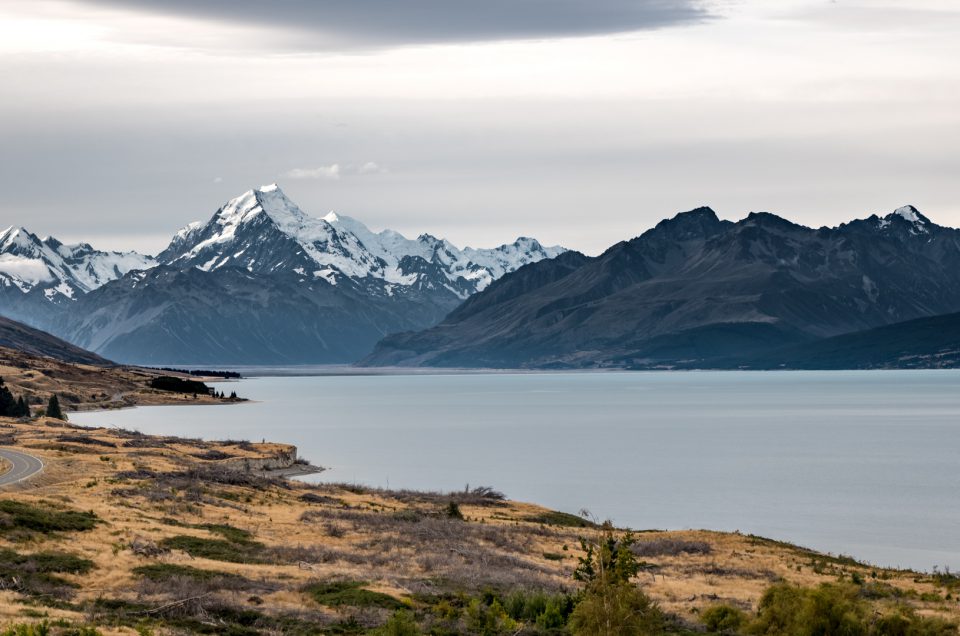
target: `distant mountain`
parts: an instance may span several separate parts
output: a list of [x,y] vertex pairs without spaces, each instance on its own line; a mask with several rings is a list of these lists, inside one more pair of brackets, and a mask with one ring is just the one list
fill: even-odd
[[19,351],[30,355],[48,357],[64,362],[102,366],[112,364],[107,360],[97,355],[70,344],[47,333],[9,319],[0,317],[0,346]]
[[80,296],[122,276],[131,271],[153,267],[157,264],[152,258],[133,252],[105,252],[96,250],[86,243],[66,245],[52,237],[40,238],[23,228],[10,227],[0,234],[0,311],[7,316],[31,322],[38,319],[42,322],[54,311],[48,305],[67,305]]
[[960,231],[936,225],[909,205],[882,218],[874,216],[832,228],[809,229],[768,213],[753,213],[737,223],[720,220],[710,208],[699,208],[664,221],[637,238],[617,244],[595,259],[569,253],[553,260],[527,265],[470,298],[432,329],[386,337],[362,364],[486,367],[710,367],[722,359],[725,366],[776,349],[907,320],[960,310]]
[[459,249],[448,242],[425,234],[413,241],[391,230],[375,233],[355,219],[331,213],[321,219],[304,214],[275,184],[249,191],[223,205],[207,223],[193,223],[179,231],[156,258],[115,255],[115,274],[108,282],[106,273],[84,287],[73,285],[57,303],[37,301],[54,299],[46,292],[55,277],[39,286],[15,285],[0,296],[0,313],[17,317],[114,359],[140,363],[213,363],[276,364],[349,363],[367,354],[381,337],[397,331],[425,328],[437,322],[461,301],[517,267],[563,253],[563,247],[544,247],[529,237],[492,249]]

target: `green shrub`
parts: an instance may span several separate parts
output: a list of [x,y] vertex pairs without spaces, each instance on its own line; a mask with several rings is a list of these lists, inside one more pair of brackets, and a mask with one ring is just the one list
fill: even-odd
[[264,563],[268,562],[263,553],[264,545],[255,541],[235,542],[218,539],[212,539],[183,535],[163,539],[159,544],[162,548],[181,550],[196,558],[203,558],[220,561],[238,563]]
[[664,618],[657,605],[638,588],[626,582],[604,585],[591,585],[574,608],[569,621],[571,632],[577,636],[607,636],[614,634],[621,636],[652,636],[664,633]]
[[18,590],[24,595],[42,597],[48,600],[65,598],[76,585],[56,576],[58,574],[85,574],[94,568],[93,562],[70,554],[57,552],[42,552],[31,554],[21,554],[13,550],[0,548],[0,574],[4,578],[16,578],[19,583]]
[[548,511],[543,513],[526,517],[524,520],[530,522],[556,526],[583,528],[595,527],[595,524],[588,520],[573,514],[557,511]]
[[403,603],[391,596],[378,592],[371,591],[363,588],[364,583],[359,581],[342,581],[338,582],[315,583],[307,585],[303,590],[319,604],[330,607],[342,606],[359,607],[377,607],[392,610],[399,610],[405,607]]
[[379,636],[418,636],[422,633],[417,624],[412,614],[407,611],[399,610],[375,633]]
[[253,538],[253,534],[248,531],[226,524],[197,524],[189,526],[198,529],[204,529],[219,535],[234,543],[246,543],[251,542]]
[[176,578],[186,578],[197,581],[209,581],[228,578],[236,578],[234,574],[210,570],[206,570],[183,565],[164,563],[160,563],[136,567],[132,570],[133,574],[152,581],[165,581]]
[[752,634],[773,636],[782,634],[792,636],[936,636],[956,635],[957,625],[940,619],[919,616],[911,608],[901,607],[892,612],[879,616],[861,594],[859,586],[842,583],[826,583],[814,588],[801,588],[781,582],[768,589],[760,600],[757,617],[746,628]]
[[46,620],[39,623],[31,624],[25,623],[11,626],[0,631],[0,636],[48,636],[52,633],[49,624]]
[[919,616],[912,608],[901,606],[894,611],[883,615],[877,619],[873,626],[872,634],[876,636],[942,636],[955,635],[957,631],[957,625],[939,618]]
[[728,605],[721,604],[712,606],[704,610],[701,616],[701,621],[708,631],[719,633],[738,633],[743,626],[747,623],[748,617],[742,610]]
[[491,635],[516,632],[518,628],[517,622],[509,616],[498,600],[494,599],[492,604],[485,603],[480,599],[474,598],[468,605],[465,612],[466,626],[470,634],[478,634]]
[[6,499],[0,501],[0,534],[8,534],[17,530],[23,530],[48,534],[56,532],[79,531],[86,531],[92,529],[99,520],[94,513],[71,510],[63,510],[45,506],[40,506],[20,501]]

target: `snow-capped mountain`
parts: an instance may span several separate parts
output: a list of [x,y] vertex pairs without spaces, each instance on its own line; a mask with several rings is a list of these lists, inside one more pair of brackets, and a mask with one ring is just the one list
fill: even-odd
[[375,233],[357,220],[331,213],[319,219],[304,212],[275,185],[248,191],[226,203],[205,223],[192,223],[175,234],[166,249],[156,257],[98,252],[86,245],[66,246],[53,239],[39,239],[24,230],[8,230],[0,246],[0,313],[44,329],[116,361],[146,363],[200,363],[271,364],[351,362],[368,353],[383,335],[432,326],[470,295],[518,267],[563,253],[563,248],[546,248],[528,237],[494,249],[462,249],[428,234],[412,240],[390,230]]
[[48,301],[61,302],[74,299],[132,271],[153,268],[157,263],[151,257],[132,252],[105,252],[96,250],[86,243],[66,245],[52,237],[40,238],[25,229],[11,226],[0,234],[0,286],[17,288],[22,293],[41,293]]
[[248,191],[224,205],[206,224],[192,223],[177,233],[166,250],[158,256],[158,262],[178,268],[196,267],[206,272],[234,266],[260,274],[294,273],[306,281],[322,279],[335,286],[347,278],[360,282],[369,291],[391,294],[399,287],[444,288],[461,299],[488,286],[494,280],[526,264],[557,256],[565,250],[560,247],[543,247],[535,239],[521,238],[514,243],[490,249],[459,249],[448,241],[424,233],[414,241],[390,229],[375,233],[358,220],[332,212],[321,218],[307,215],[274,184]]

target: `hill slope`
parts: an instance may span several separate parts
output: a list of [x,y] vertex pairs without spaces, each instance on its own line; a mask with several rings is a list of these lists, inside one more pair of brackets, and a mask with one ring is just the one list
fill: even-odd
[[48,357],[64,362],[95,365],[109,365],[113,363],[98,355],[66,342],[52,335],[7,318],[0,317],[0,346],[19,351],[34,356]]
[[739,364],[751,368],[832,369],[915,368],[960,368],[960,312],[917,319],[825,339],[806,344],[777,350],[744,361]]

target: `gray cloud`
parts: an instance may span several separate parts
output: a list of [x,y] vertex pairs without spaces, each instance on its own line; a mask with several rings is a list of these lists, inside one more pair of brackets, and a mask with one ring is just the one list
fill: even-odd
[[279,28],[290,31],[289,46],[319,50],[353,46],[392,46],[410,44],[463,42],[593,35],[643,30],[703,21],[710,16],[702,0],[402,0],[273,0],[267,3],[260,0],[83,0],[87,3],[137,9],[157,14],[185,16],[231,23]]

